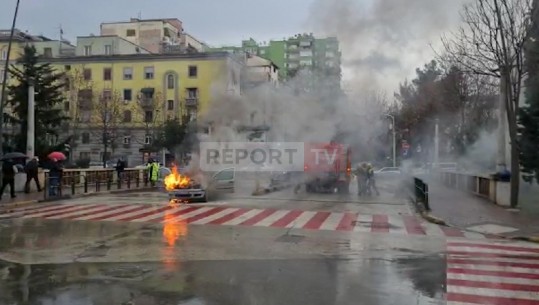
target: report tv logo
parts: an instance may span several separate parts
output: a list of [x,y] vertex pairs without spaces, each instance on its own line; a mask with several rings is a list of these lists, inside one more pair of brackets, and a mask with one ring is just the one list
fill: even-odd
[[277,171],[278,172],[319,172],[334,171],[338,166],[342,166],[344,161],[343,156],[346,151],[344,145],[332,143],[277,142],[202,142],[200,145],[200,168],[204,171],[218,171],[233,168],[237,171],[256,172],[262,171],[269,172]]

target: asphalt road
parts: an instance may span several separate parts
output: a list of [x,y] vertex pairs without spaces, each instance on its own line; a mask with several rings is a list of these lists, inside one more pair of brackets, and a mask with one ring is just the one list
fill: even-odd
[[[353,187],[351,195],[293,193],[287,190],[256,197],[251,196],[255,181],[242,179],[236,182],[236,193],[221,196],[214,202],[184,205],[170,205],[164,193],[136,193],[85,198],[0,212],[0,304],[60,304],[64,305],[113,304],[312,304],[513,304],[501,302],[522,299],[531,304],[539,304],[537,272],[529,262],[539,259],[539,247],[527,244],[501,241],[475,233],[463,232],[426,223],[415,215],[396,179],[380,179],[378,183],[381,193],[378,197],[358,198]],[[494,268],[499,265],[484,265],[485,257],[501,263],[503,259],[512,259],[510,268],[504,265],[505,271],[520,274],[516,279]],[[527,266],[518,260],[527,260]]]

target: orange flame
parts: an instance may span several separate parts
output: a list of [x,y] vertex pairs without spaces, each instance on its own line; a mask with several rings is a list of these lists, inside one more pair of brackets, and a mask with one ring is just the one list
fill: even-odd
[[188,177],[180,174],[176,166],[172,166],[172,173],[168,175],[164,178],[164,182],[166,190],[169,191],[180,188],[185,188],[189,186],[191,181],[192,180]]
[[[182,220],[176,218],[178,217],[174,214],[178,210],[172,209],[167,210],[163,220],[164,225],[162,235],[163,233],[163,238],[167,245],[167,247],[163,249],[163,261],[168,270],[171,271],[176,269],[177,260],[178,252],[177,254],[178,249],[175,247],[180,238],[187,236],[188,231],[187,224]],[[170,203],[171,208],[176,206],[172,203]]]

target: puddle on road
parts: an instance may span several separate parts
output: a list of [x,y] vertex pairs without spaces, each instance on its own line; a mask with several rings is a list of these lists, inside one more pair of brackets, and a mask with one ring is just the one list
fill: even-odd
[[134,304],[156,305],[181,304],[201,305],[212,304],[236,305],[259,304],[308,304],[312,305],[347,304],[354,300],[361,300],[361,304],[443,304],[443,285],[445,281],[445,264],[443,258],[436,256],[423,257],[382,259],[364,259],[344,260],[331,258],[302,260],[255,260],[178,262],[174,270],[164,264],[152,263],[129,264],[109,263],[76,263],[64,265],[16,265],[0,262],[0,304],[51,305],[85,305]]

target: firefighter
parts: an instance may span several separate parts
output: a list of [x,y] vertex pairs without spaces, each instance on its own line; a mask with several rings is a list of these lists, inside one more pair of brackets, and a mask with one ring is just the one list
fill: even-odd
[[153,188],[155,186],[157,181],[158,181],[159,171],[159,163],[156,161],[152,159],[150,159],[148,163],[148,168],[147,166],[148,174],[148,178]]
[[366,165],[365,163],[362,164],[357,166],[355,171],[354,172],[355,177],[356,175],[358,190],[358,196],[363,196],[367,190],[366,187],[367,176]]
[[374,174],[374,168],[370,162],[367,166],[367,171],[368,187],[368,191],[367,189],[369,196],[371,193],[371,189],[373,189],[378,197],[380,194],[376,186],[376,182]]

